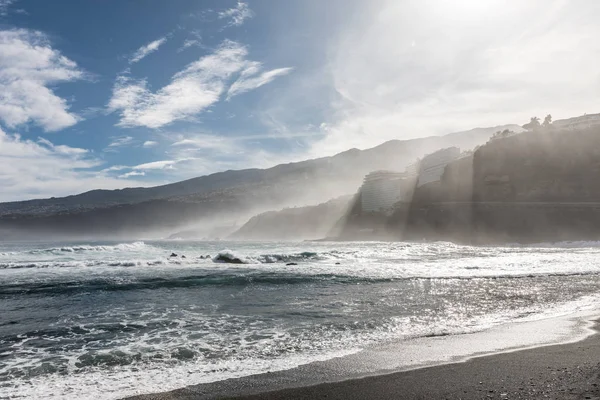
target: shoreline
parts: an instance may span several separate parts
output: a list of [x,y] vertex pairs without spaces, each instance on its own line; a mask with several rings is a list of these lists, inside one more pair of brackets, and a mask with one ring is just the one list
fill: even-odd
[[[597,320],[594,328],[596,333],[581,341],[564,344],[559,344],[473,357],[464,361],[356,379],[247,395],[226,397],[241,400],[325,399],[371,399],[375,400],[400,399],[546,399],[600,399],[600,338],[598,334],[599,325]],[[195,397],[175,397],[191,399]]]
[[[230,398],[235,399],[311,399],[316,398],[339,399],[424,399],[451,398],[474,399],[488,398],[518,399],[543,398],[576,398],[583,393],[593,393],[593,399],[600,399],[600,381],[597,377],[600,370],[600,320],[597,312],[501,325],[479,333],[415,339],[409,347],[398,343],[381,346],[376,352],[371,349],[348,356],[303,365],[290,369],[186,387],[168,392],[140,395],[127,398],[141,400],[196,399]],[[386,363],[402,357],[406,358],[414,356],[425,357],[412,365],[384,367]],[[557,320],[570,321],[571,325],[560,327],[553,337],[543,338],[545,328],[555,324]],[[525,342],[511,346],[506,340],[513,340],[520,336]],[[538,333],[542,336],[532,343],[526,343],[529,336]]]

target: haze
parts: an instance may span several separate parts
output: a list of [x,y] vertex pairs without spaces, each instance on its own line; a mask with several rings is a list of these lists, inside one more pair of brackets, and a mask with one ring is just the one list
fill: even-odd
[[530,116],[551,113],[557,119],[595,111],[600,91],[597,67],[600,5],[594,1],[525,1],[521,2],[479,1],[378,1],[210,2],[182,1],[141,10],[136,2],[116,2],[107,13],[104,5],[85,2],[65,2],[60,5],[23,0],[0,1],[0,183],[0,202],[74,194],[97,188],[109,189],[164,184],[223,170],[273,166],[280,163],[332,155],[353,147],[364,149],[391,139],[409,139],[475,128],[527,122]]

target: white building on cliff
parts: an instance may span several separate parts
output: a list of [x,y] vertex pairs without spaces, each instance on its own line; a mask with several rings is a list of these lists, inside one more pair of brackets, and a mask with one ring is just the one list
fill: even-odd
[[391,211],[396,203],[402,200],[403,192],[405,189],[405,174],[397,172],[380,170],[369,173],[365,178],[360,190],[361,198],[361,208],[363,212],[387,212]]

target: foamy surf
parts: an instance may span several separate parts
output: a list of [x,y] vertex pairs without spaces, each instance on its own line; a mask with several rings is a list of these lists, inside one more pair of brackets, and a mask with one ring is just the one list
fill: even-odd
[[[593,309],[600,299],[600,270],[596,262],[600,249],[589,245],[565,247],[474,247],[443,243],[301,243],[145,242],[123,243],[4,244],[0,246],[0,370],[0,390],[12,397],[34,398],[121,397],[142,391],[151,392],[283,369],[352,354],[391,343],[401,344],[421,338],[455,337],[467,333],[486,332],[509,324],[542,320]],[[217,255],[226,253],[229,258],[240,258],[241,264],[214,262]]]

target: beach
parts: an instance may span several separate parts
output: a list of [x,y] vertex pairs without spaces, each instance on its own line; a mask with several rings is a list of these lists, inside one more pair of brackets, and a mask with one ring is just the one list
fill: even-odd
[[[318,384],[298,385],[293,376],[298,374],[306,378],[311,376],[305,370],[314,369],[312,379],[317,380],[317,374],[327,372],[323,366],[313,365],[293,371],[285,371],[190,387],[166,393],[140,396],[132,398],[136,400],[207,399],[217,398],[258,400],[266,399],[477,399],[600,399],[600,337],[597,333],[599,328],[597,319],[584,339],[565,343],[516,350],[511,349],[504,352],[465,358],[456,362],[398,372]],[[467,344],[470,338],[462,338]],[[489,340],[491,336],[479,339]],[[439,343],[429,346],[436,348]]]
[[[445,365],[392,374],[300,388],[289,389],[234,398],[253,400],[268,399],[452,399],[600,399],[600,340],[597,334],[581,342],[563,345],[550,346],[471,359],[465,362]],[[195,398],[182,396],[177,398]]]
[[600,242],[570,242],[529,246],[467,246],[447,242],[425,243],[357,242],[282,243],[266,242],[137,241],[133,242],[20,242],[0,244],[0,398],[79,400],[83,398],[119,399],[156,393],[195,398],[217,398],[253,395],[287,389],[354,380],[455,363],[476,357],[582,340],[589,336],[600,305]]

